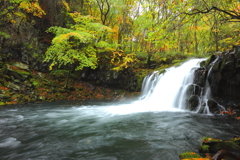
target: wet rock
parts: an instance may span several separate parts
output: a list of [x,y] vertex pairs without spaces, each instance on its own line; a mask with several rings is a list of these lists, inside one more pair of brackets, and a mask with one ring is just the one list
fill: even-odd
[[206,61],[201,61],[200,63],[200,67],[205,67],[206,63]]
[[88,69],[84,69],[84,70],[81,74],[81,78],[84,80],[88,81],[92,81],[95,84],[100,85],[117,88],[121,88],[125,89],[129,91],[136,91],[137,87],[137,79],[135,75],[135,74],[131,68],[127,68],[121,71],[110,70],[112,69],[108,67],[102,67],[94,70]]
[[204,67],[207,69],[210,69],[212,62],[216,60],[215,59],[218,57],[215,55],[210,55],[212,56],[208,59],[207,59]]
[[206,74],[207,74],[205,69],[201,67],[201,68],[196,69],[194,73],[194,76],[193,83],[201,87],[203,87],[205,83]]
[[199,86],[195,84],[192,84],[187,87],[186,95],[188,96],[192,95],[196,95],[200,96],[201,90],[200,86]]
[[224,64],[222,66],[221,70],[224,71],[233,71],[235,68],[235,64],[233,63],[235,62],[229,61]]
[[220,112],[218,107],[218,103],[211,99],[210,98],[207,102],[207,104],[211,113],[219,113]]
[[219,72],[220,70],[221,65],[222,61],[218,60],[220,61],[217,61],[217,62],[213,64],[212,71],[215,72]]
[[199,96],[195,95],[193,95],[189,97],[188,100],[188,109],[191,111],[196,110],[200,102],[199,101]]
[[218,94],[220,90],[219,86],[213,85],[211,85],[211,92],[213,95],[217,95]]
[[[228,51],[223,54],[218,54],[218,56],[216,56],[212,55],[209,59],[204,62],[201,62],[201,68],[200,68],[195,71],[194,80],[194,84],[196,84],[203,88],[205,87],[206,81],[207,79],[211,89],[211,94],[212,98],[217,99],[219,104],[225,106],[230,102],[233,102],[237,104],[240,103],[240,46],[236,46],[230,51]],[[211,101],[209,101],[211,108],[210,110],[215,111],[216,107],[216,104]]]

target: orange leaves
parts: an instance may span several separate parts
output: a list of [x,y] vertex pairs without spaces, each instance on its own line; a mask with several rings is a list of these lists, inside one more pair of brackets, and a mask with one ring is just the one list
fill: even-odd
[[234,11],[238,13],[240,12],[240,5],[239,3],[236,7],[235,9],[234,7]]
[[240,120],[240,117],[236,117],[237,120]]
[[6,102],[6,105],[11,105],[16,104],[18,103],[13,101],[11,102]]
[[189,27],[189,29],[193,29],[198,30],[198,26],[193,26]]
[[227,111],[222,111],[221,114],[224,114],[233,115],[237,113],[232,109],[230,108],[227,108]]
[[203,143],[216,142],[222,141],[223,140],[211,138],[210,137],[206,137],[204,138],[203,139]]
[[9,89],[10,88],[4,87],[0,87],[0,90],[4,90],[5,91]]
[[194,152],[183,152],[185,153],[181,153],[179,156],[181,160],[209,160],[211,159],[205,158],[203,158],[198,154]]

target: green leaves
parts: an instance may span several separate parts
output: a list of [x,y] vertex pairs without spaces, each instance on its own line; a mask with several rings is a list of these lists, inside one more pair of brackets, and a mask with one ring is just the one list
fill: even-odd
[[78,63],[78,66],[74,69],[80,70],[85,67],[89,67],[95,69],[98,63],[97,53],[112,50],[113,45],[103,41],[98,41],[101,36],[106,32],[111,30],[110,28],[98,23],[92,21],[95,19],[91,16],[82,16],[78,13],[70,13],[73,19],[76,23],[75,25],[71,25],[70,28],[64,28],[55,26],[48,29],[47,32],[53,32],[56,36],[52,41],[52,45],[47,49],[45,61],[51,62],[50,69],[57,64],[59,68],[63,65]]

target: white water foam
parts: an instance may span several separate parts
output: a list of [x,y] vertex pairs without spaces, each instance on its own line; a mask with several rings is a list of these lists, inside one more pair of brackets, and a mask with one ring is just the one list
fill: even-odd
[[16,140],[18,139],[11,137],[9,138],[8,138],[4,140],[0,143],[0,148],[7,147],[13,148],[18,146],[18,145],[22,143],[19,141]]

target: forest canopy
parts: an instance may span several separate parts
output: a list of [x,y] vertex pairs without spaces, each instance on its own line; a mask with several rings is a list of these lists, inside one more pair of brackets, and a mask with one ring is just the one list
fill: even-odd
[[[57,0],[49,2],[42,0],[0,0],[0,26],[9,23],[16,23],[18,18],[27,19],[26,14],[30,14],[41,19],[44,16],[51,19],[51,25],[46,32],[54,34],[51,44],[46,53],[45,61],[51,62],[50,69],[54,66],[58,66],[78,63],[74,69],[80,69],[87,67],[95,68],[100,64],[107,64],[112,65],[114,69],[119,70],[133,65],[134,62],[145,60],[149,62],[150,60],[165,61],[170,57],[177,59],[182,56],[205,56],[232,48],[232,46],[240,44],[240,4],[239,0]],[[56,9],[51,10],[51,15],[45,11],[49,6]],[[9,35],[0,30],[0,35],[9,38]]]

